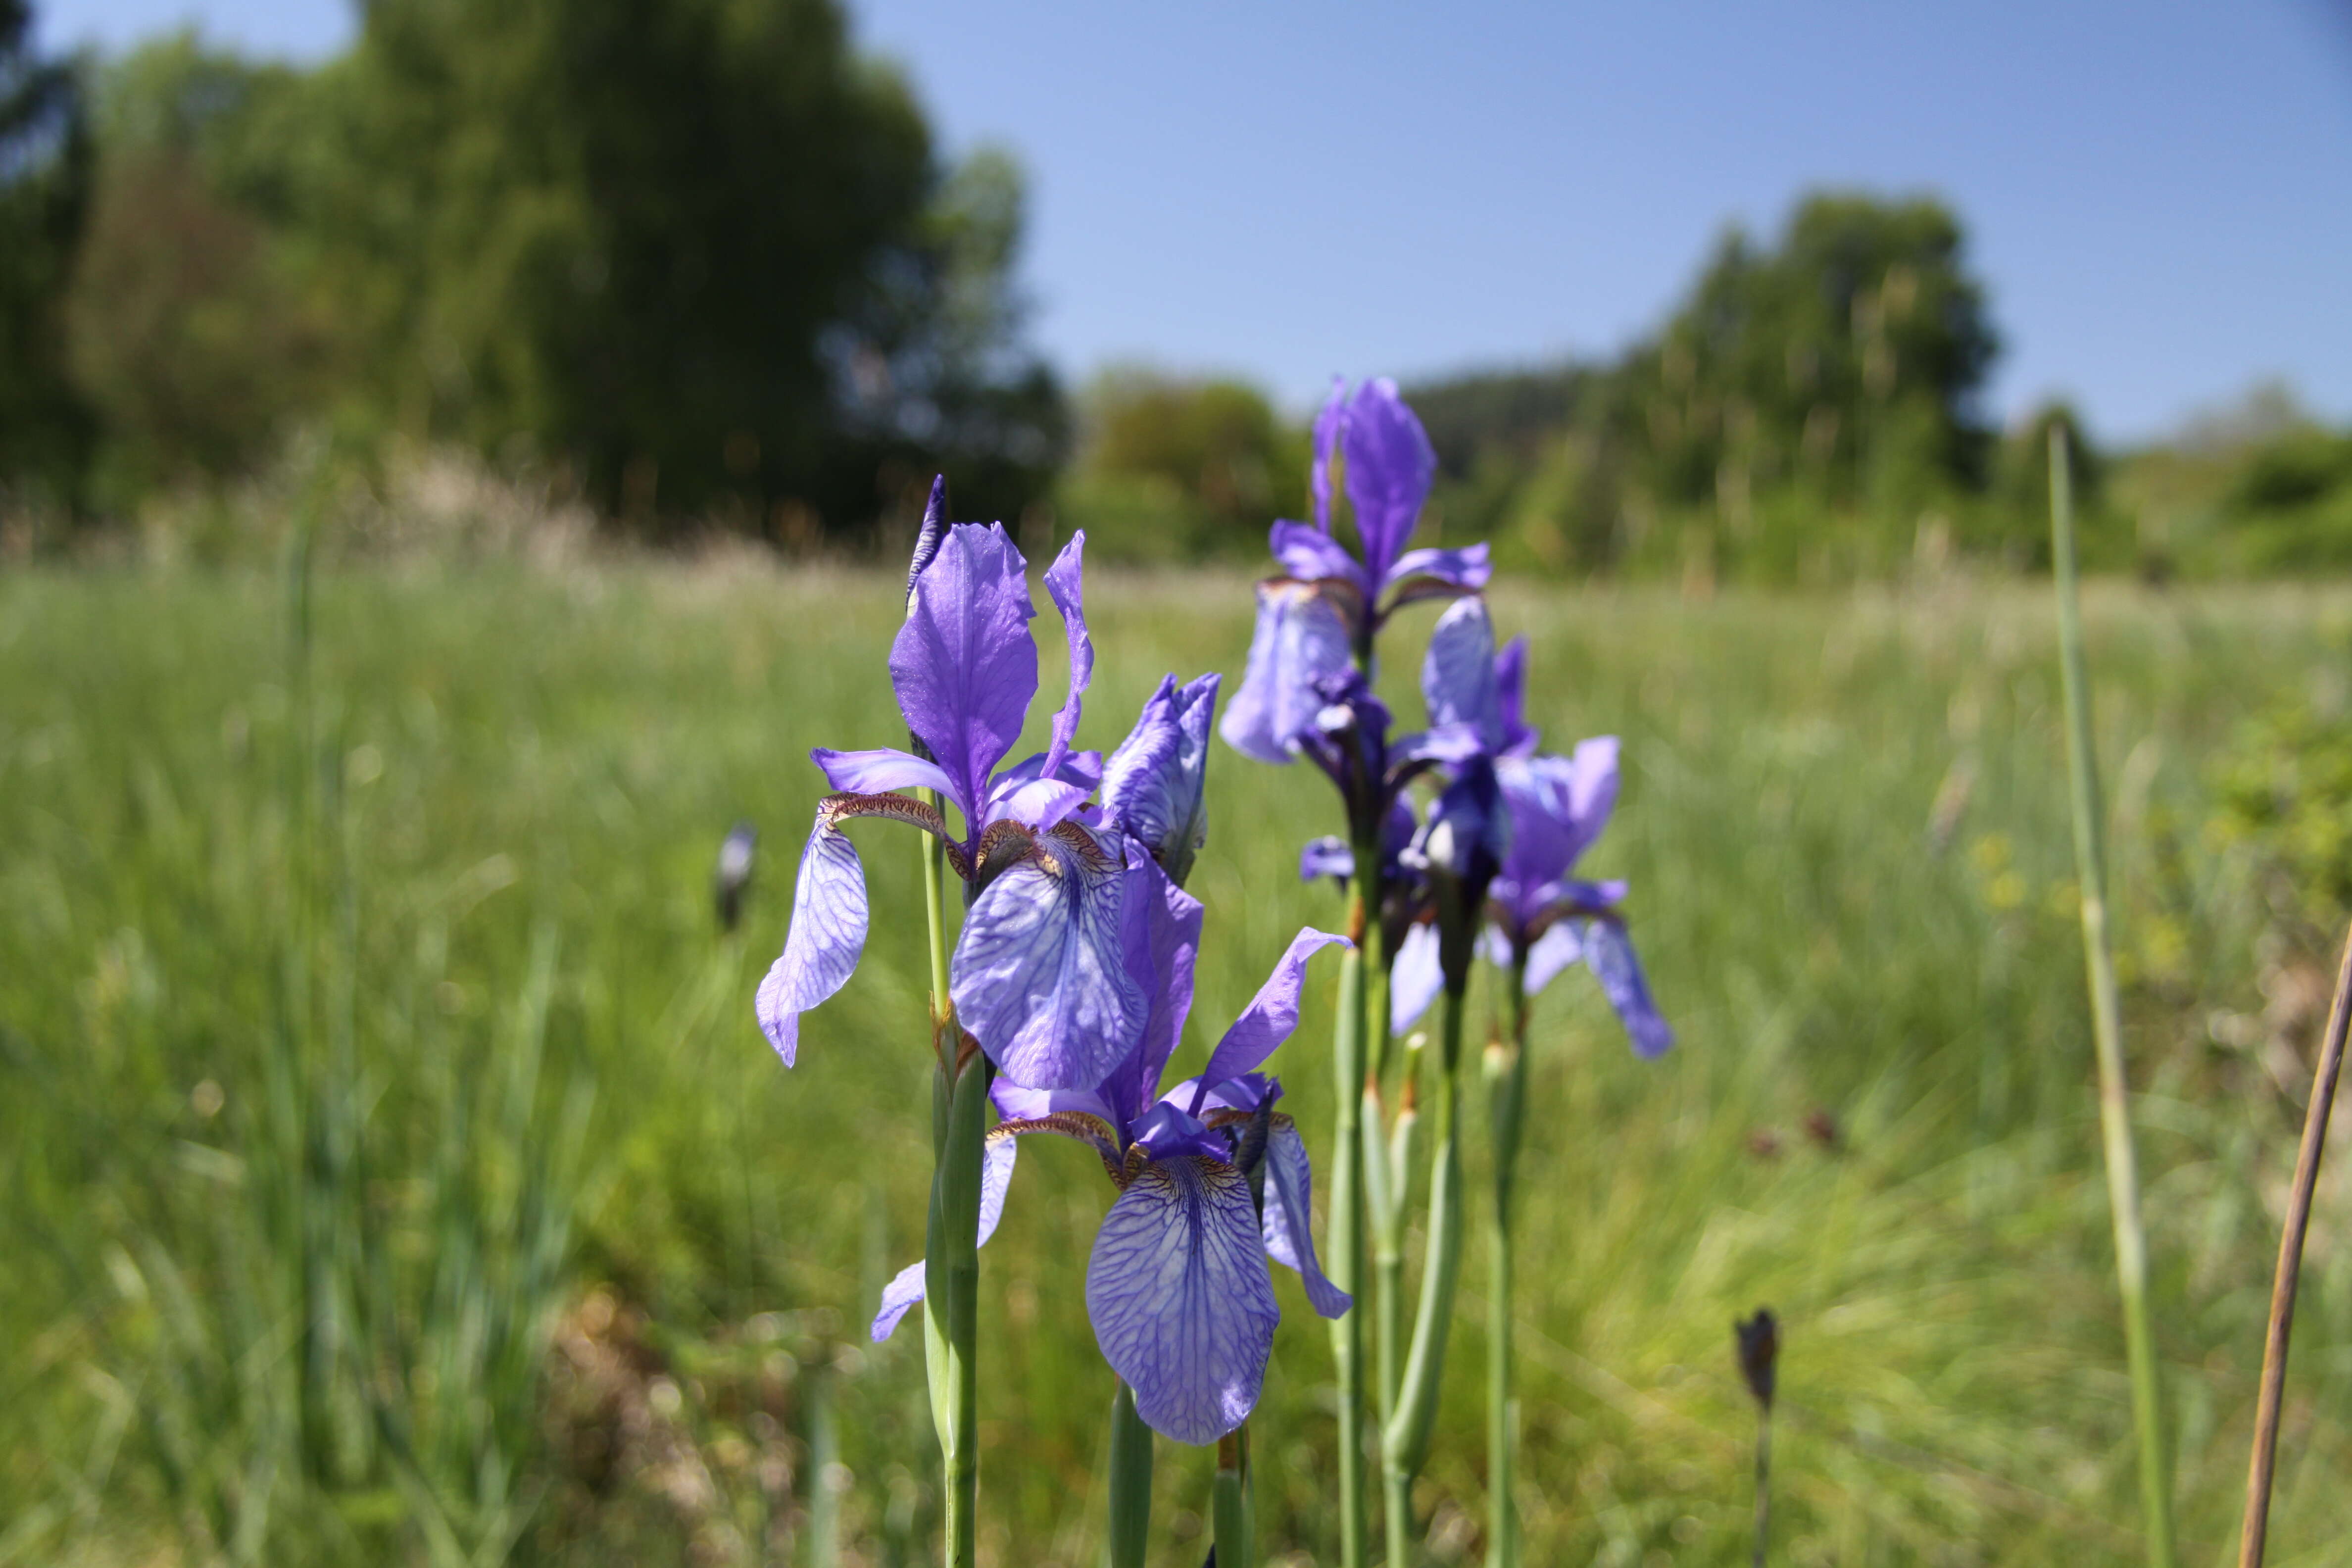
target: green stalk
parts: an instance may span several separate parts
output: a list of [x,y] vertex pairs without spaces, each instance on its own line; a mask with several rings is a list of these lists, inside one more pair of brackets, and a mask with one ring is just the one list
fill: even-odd
[[1488,1293],[1488,1568],[1516,1568],[1519,1559],[1519,1522],[1515,1500],[1518,1409],[1515,1391],[1513,1338],[1515,1167],[1520,1144],[1527,1072],[1526,1047],[1529,1008],[1525,987],[1526,963],[1523,951],[1516,949],[1507,981],[1510,991],[1511,1029],[1509,1040],[1490,1042],[1485,1058],[1493,1163],[1493,1203],[1488,1240],[1490,1276]]
[[[923,865],[931,986],[931,1010],[935,1031],[947,1016],[950,1009],[945,899],[946,875],[945,843],[937,835],[923,834]],[[922,796],[944,820],[945,801],[940,791],[925,790]]]
[[[1361,875],[1350,879],[1349,946],[1343,954],[1334,1046],[1335,1103],[1328,1279],[1352,1296],[1360,1292],[1364,1247],[1364,1169],[1361,1126],[1370,990],[1364,947],[1378,890],[1366,886],[1372,879]],[[1342,1568],[1366,1568],[1368,1542],[1364,1413],[1363,1313],[1351,1309],[1331,1323],[1338,1384],[1339,1480]],[[1377,837],[1354,847],[1359,868],[1378,868]]]
[[1217,1467],[1213,1486],[1213,1559],[1218,1568],[1256,1568],[1253,1489],[1247,1422],[1219,1440]]
[[1419,1300],[1395,1414],[1384,1427],[1382,1441],[1390,1568],[1408,1568],[1412,1534],[1412,1486],[1425,1462],[1441,1389],[1462,1247],[1458,1088],[1461,1037],[1466,1002],[1462,991],[1450,984],[1445,991],[1441,1057],[1436,1086],[1436,1138],[1431,1154],[1430,1221]]
[[1372,1274],[1377,1418],[1383,1427],[1392,1415],[1402,1357],[1399,1322],[1403,1220],[1408,1188],[1405,1163],[1395,1155],[1399,1139],[1408,1140],[1414,1113],[1410,1065],[1401,1089],[1393,1129],[1385,1111],[1383,1095],[1393,1043],[1387,1027],[1389,1010],[1389,964],[1383,943],[1369,989],[1368,1008],[1377,1046],[1364,1083],[1361,1135]]
[[2171,1568],[2174,1562],[2169,1482],[2147,1282],[2147,1267],[2121,1042],[2117,985],[2108,936],[2104,830],[2080,614],[2067,439],[2064,426],[2053,425],[2049,437],[2053,538],[2072,791],[2072,807],[2099,1089],[2099,1105],[2138,1449],[2144,1528],[2151,1568]]
[[1151,1496],[1154,1435],[1137,1412],[1131,1389],[1122,1381],[1118,1384],[1112,1409],[1109,1470],[1109,1568],[1144,1568],[1148,1541]]
[[986,1058],[975,1052],[962,1066],[954,1083],[942,1155],[936,1168],[926,1254],[926,1339],[938,1335],[941,1356],[931,1364],[933,1415],[940,1430],[945,1477],[945,1559],[948,1568],[972,1568],[974,1554],[978,1458],[976,1394],[977,1235],[986,1093],[990,1074]]

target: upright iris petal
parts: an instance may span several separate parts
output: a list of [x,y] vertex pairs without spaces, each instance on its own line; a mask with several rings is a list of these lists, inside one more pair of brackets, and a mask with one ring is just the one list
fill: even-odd
[[1210,724],[1221,678],[1213,672],[1180,688],[1171,674],[1146,704],[1132,731],[1105,764],[1100,801],[1106,816],[1145,847],[1180,886],[1186,879],[1194,855],[1206,837],[1205,773]]
[[1342,435],[1346,485],[1364,552],[1363,569],[1370,593],[1376,594],[1389,583],[1391,571],[1413,531],[1435,475],[1435,454],[1420,422],[1402,400],[1394,381],[1379,377],[1361,385],[1348,406]]
[[1037,654],[1026,628],[1035,613],[1027,587],[1024,562],[1001,525],[950,527],[933,559],[920,573],[908,619],[895,639],[888,664],[898,702],[907,722],[956,787],[949,794],[976,828],[992,771],[1017,742],[1038,684]]
[[1279,765],[1290,762],[1298,731],[1310,722],[1321,703],[1313,690],[1317,679],[1347,671],[1352,659],[1350,630],[1333,601],[1310,584],[1279,578],[1257,586],[1257,620],[1241,687],[1229,704],[1218,731],[1228,744],[1255,760]]

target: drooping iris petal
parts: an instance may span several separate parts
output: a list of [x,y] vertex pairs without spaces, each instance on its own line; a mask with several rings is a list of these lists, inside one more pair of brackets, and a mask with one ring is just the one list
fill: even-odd
[[799,1015],[830,997],[845,984],[857,964],[867,931],[868,908],[861,862],[853,843],[835,826],[837,819],[821,804],[797,871],[793,909],[785,945],[759,986],[754,1008],[763,1032],[788,1068],[795,1063]]
[[1433,924],[1421,923],[1411,926],[1399,944],[1391,963],[1390,985],[1391,1035],[1402,1036],[1421,1017],[1444,988],[1444,977],[1440,959],[1440,939]]
[[1346,840],[1335,836],[1325,836],[1309,841],[1301,850],[1299,875],[1301,881],[1310,881],[1327,876],[1343,883],[1354,875],[1354,856]]
[[1278,520],[1269,532],[1269,550],[1288,575],[1304,583],[1335,579],[1350,582],[1368,591],[1371,585],[1363,582],[1362,570],[1349,552],[1325,530],[1308,524]]
[[937,763],[889,748],[844,752],[818,747],[810,755],[835,790],[871,795],[905,788],[931,788],[955,800],[959,785]]
[[1205,1446],[1241,1425],[1257,1401],[1279,1314],[1262,1258],[1261,1232],[1247,1182],[1234,1167],[1214,1159],[1181,1155],[1147,1163],[1105,1215],[1086,1277],[1087,1308],[1104,1358],[1134,1392],[1139,1415],[1156,1431],[1185,1443]]
[[1607,822],[1618,788],[1616,738],[1600,737],[1580,742],[1570,758],[1547,754],[1499,759],[1495,769],[1511,820],[1511,837],[1503,868],[1503,879],[1515,890],[1515,917],[1524,925],[1539,913],[1535,901],[1563,880],[1578,858],[1591,846]]
[[1221,678],[1213,672],[1180,688],[1171,674],[1147,702],[1131,732],[1112,755],[1103,771],[1101,802],[1106,816],[1144,846],[1180,885],[1188,872],[1194,853],[1206,839],[1206,801],[1204,784],[1209,730]]
[[1067,754],[1080,719],[1083,695],[1091,680],[1095,656],[1083,610],[1082,567],[1085,533],[1077,531],[1044,574],[1048,594],[1064,619],[1069,662],[1068,689],[1064,706],[1055,714],[1044,772],[1049,776],[1057,773],[1063,758]]
[[1138,1043],[1150,1002],[1128,972],[1121,937],[1128,873],[1120,846],[1105,845],[1084,827],[1065,822],[986,885],[970,909],[951,959],[950,988],[959,1021],[1013,1081],[1034,1089],[1091,1089],[1100,1084]]
[[1037,655],[1026,626],[1034,615],[1025,579],[1025,563],[1001,525],[949,527],[935,556],[916,578],[908,616],[894,641],[889,666],[902,715],[957,787],[951,796],[971,819],[984,805],[990,773],[1017,741],[1037,686]]
[[1424,703],[1432,727],[1460,724],[1474,731],[1491,752],[1502,750],[1503,716],[1491,616],[1482,596],[1459,599],[1439,617],[1425,652],[1421,679]]
[[[1009,1131],[992,1131],[983,1142],[977,1244],[984,1247],[999,1225],[1017,1154],[1017,1140]],[[888,1338],[906,1313],[926,1296],[925,1264],[919,1260],[898,1273],[883,1289],[878,1311],[870,1327],[870,1338],[877,1343]]]
[[1255,1070],[1297,1027],[1306,964],[1314,953],[1332,944],[1349,945],[1347,937],[1302,927],[1255,996],[1221,1039],[1201,1076],[1213,1084]]
[[1324,703],[1313,689],[1317,679],[1338,675],[1349,668],[1352,656],[1348,625],[1339,610],[1313,584],[1274,579],[1257,586],[1257,620],[1241,688],[1229,703],[1218,731],[1232,747],[1255,760],[1280,765],[1291,761],[1293,738],[1312,721]]
[[1281,1117],[1270,1130],[1265,1154],[1265,1198],[1261,1220],[1264,1243],[1268,1255],[1300,1273],[1310,1301],[1319,1315],[1335,1319],[1349,1310],[1351,1297],[1332,1284],[1319,1268],[1311,1240],[1311,1175],[1307,1152],[1303,1139],[1287,1117]]
[[1635,952],[1622,926],[1613,921],[1595,920],[1583,922],[1581,936],[1585,960],[1600,982],[1605,995],[1625,1026],[1637,1056],[1654,1059],[1674,1044],[1674,1032],[1655,1008]]
[[1524,992],[1531,995],[1540,992],[1563,969],[1583,958],[1584,949],[1573,921],[1562,921],[1546,929],[1528,948],[1524,983]]
[[1147,857],[1139,857],[1131,868],[1121,939],[1124,962],[1130,978],[1150,1000],[1138,1047],[1124,1058],[1100,1087],[1122,1138],[1133,1137],[1133,1124],[1150,1103],[1168,1060],[1180,1039],[1193,1000],[1195,963],[1204,913],[1202,904],[1178,887]]
[[1379,377],[1362,384],[1349,403],[1341,439],[1345,483],[1363,547],[1364,581],[1375,591],[1390,579],[1391,568],[1410,538],[1434,477],[1436,458],[1420,422],[1402,399],[1393,380]]

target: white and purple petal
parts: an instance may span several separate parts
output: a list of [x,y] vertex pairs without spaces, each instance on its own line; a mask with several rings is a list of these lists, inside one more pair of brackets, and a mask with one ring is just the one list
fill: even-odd
[[1265,1154],[1265,1202],[1261,1219],[1264,1243],[1268,1255],[1299,1273],[1311,1304],[1318,1314],[1328,1319],[1342,1316],[1353,1303],[1349,1295],[1331,1283],[1318,1265],[1311,1237],[1311,1170],[1306,1144],[1295,1126],[1287,1117],[1281,1117],[1270,1127]]
[[1287,575],[1303,582],[1339,580],[1349,582],[1369,595],[1374,585],[1365,582],[1362,569],[1347,549],[1322,528],[1285,519],[1271,525],[1268,548]]
[[1325,704],[1313,684],[1318,679],[1340,674],[1353,659],[1349,627],[1339,609],[1313,584],[1276,578],[1257,585],[1257,618],[1241,689],[1229,702],[1218,731],[1237,752],[1261,762],[1283,765],[1292,760],[1294,737],[1312,723]]
[[1324,836],[1309,841],[1302,848],[1299,865],[1299,877],[1304,883],[1327,876],[1342,884],[1354,875],[1354,854],[1345,839],[1335,836]]
[[1147,1163],[1105,1215],[1086,1277],[1087,1309],[1105,1360],[1134,1393],[1139,1415],[1156,1431],[1187,1444],[1210,1444],[1245,1421],[1258,1399],[1279,1313],[1264,1261],[1260,1227],[1246,1179],[1229,1163],[1192,1154]]
[[788,1068],[796,1059],[799,1015],[838,993],[856,967],[868,930],[868,904],[860,859],[852,842],[840,831],[829,805],[821,805],[797,870],[793,910],[784,947],[758,988],[754,1009],[763,1032]]
[[1141,1037],[1099,1088],[1123,1136],[1132,1136],[1132,1124],[1151,1103],[1160,1077],[1180,1039],[1193,1000],[1195,962],[1204,913],[1202,904],[1176,885],[1150,857],[1138,855],[1130,866],[1121,942],[1128,973],[1149,1002]]
[[1017,741],[1037,687],[1037,655],[1026,626],[1035,614],[1027,587],[1024,561],[1001,525],[949,527],[934,557],[915,578],[908,616],[894,642],[888,666],[902,715],[956,786],[952,796],[970,819],[981,815],[991,773]]
[[1523,986],[1526,994],[1533,995],[1543,990],[1559,972],[1584,957],[1584,947],[1577,929],[1577,922],[1562,920],[1549,926],[1528,946]]
[[[811,758],[836,791],[868,795],[909,788],[931,788],[961,805],[959,784],[934,763],[892,748],[846,752],[818,748],[810,752]],[[969,824],[968,831],[980,825]]]
[[1456,601],[1442,615],[1433,631],[1423,661],[1420,683],[1430,724],[1433,727],[1462,725],[1473,731],[1490,752],[1500,752],[1503,740],[1503,700],[1496,674],[1496,647],[1491,616],[1483,596],[1468,596]]
[[1444,989],[1439,935],[1433,923],[1422,922],[1409,926],[1392,958],[1390,974],[1391,1033],[1401,1037],[1416,1023]]
[[1172,675],[1167,676],[1144,707],[1132,731],[1103,767],[1101,801],[1106,814],[1145,847],[1181,882],[1195,852],[1206,840],[1205,775],[1208,737],[1221,677],[1212,672],[1179,688]]
[[1483,542],[1457,548],[1423,548],[1406,552],[1395,561],[1381,583],[1381,589],[1391,592],[1388,609],[1429,598],[1449,598],[1483,590],[1492,578],[1489,546]]
[[988,883],[969,910],[951,960],[950,988],[960,1023],[1013,1082],[1034,1089],[1092,1089],[1101,1084],[1136,1046],[1146,1022],[1150,1001],[1129,973],[1121,934],[1129,879],[1122,846],[1104,844],[1083,827],[1068,823],[1035,839],[1034,848]]

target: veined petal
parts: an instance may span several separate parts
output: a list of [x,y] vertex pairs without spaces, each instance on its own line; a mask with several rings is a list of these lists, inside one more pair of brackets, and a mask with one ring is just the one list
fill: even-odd
[[1266,1197],[1262,1215],[1262,1236],[1268,1255],[1300,1273],[1310,1301],[1318,1314],[1328,1319],[1343,1315],[1352,1303],[1350,1296],[1332,1284],[1318,1267],[1311,1237],[1311,1171],[1307,1148],[1292,1120],[1286,1116],[1276,1116],[1269,1133],[1265,1157]]
[[1354,859],[1352,851],[1346,840],[1336,836],[1324,836],[1309,841],[1301,850],[1299,874],[1301,881],[1310,881],[1327,876],[1343,883],[1354,875]]
[[1484,598],[1473,595],[1455,601],[1440,617],[1432,634],[1422,669],[1422,689],[1431,726],[1464,725],[1477,734],[1489,751],[1500,752],[1503,734],[1502,698],[1497,680],[1494,632],[1490,615]]
[[936,789],[971,816],[959,784],[934,763],[889,747],[850,752],[817,748],[809,754],[835,791],[871,795],[908,788]]
[[1291,761],[1293,737],[1311,723],[1324,703],[1314,689],[1315,679],[1346,671],[1353,658],[1349,626],[1338,608],[1313,584],[1276,578],[1258,584],[1256,624],[1241,689],[1229,702],[1218,731],[1233,748],[1255,760],[1278,764]]
[[1423,1014],[1444,988],[1439,934],[1433,923],[1422,922],[1409,926],[1392,958],[1390,981],[1391,1035],[1403,1036]]
[[1076,531],[1044,574],[1048,594],[1064,619],[1069,659],[1069,679],[1066,702],[1054,717],[1044,772],[1049,776],[1055,774],[1073,741],[1080,718],[1083,694],[1090,682],[1094,663],[1094,652],[1084,614],[1082,589],[1082,563],[1085,537],[1083,530]]
[[1206,838],[1206,802],[1204,784],[1208,734],[1221,678],[1213,672],[1180,688],[1170,674],[1146,703],[1130,734],[1113,753],[1102,773],[1102,805],[1108,816],[1149,850],[1181,885],[1195,853]]
[[1345,483],[1363,545],[1363,572],[1367,588],[1375,590],[1391,578],[1392,567],[1412,532],[1434,477],[1436,458],[1424,430],[1390,378],[1376,378],[1361,384],[1349,403],[1341,439]]
[[1181,1154],[1146,1164],[1105,1216],[1090,1258],[1087,1282],[1087,1308],[1104,1358],[1134,1392],[1139,1414],[1154,1430],[1182,1442],[1204,1446],[1241,1425],[1258,1400],[1278,1313],[1263,1259],[1259,1224],[1245,1178],[1229,1163]]
[[1584,957],[1584,948],[1574,921],[1559,921],[1549,926],[1528,946],[1523,990],[1530,995],[1539,993],[1563,969]]
[[1167,1062],[1180,1039],[1193,1000],[1195,963],[1204,907],[1173,882],[1148,856],[1137,856],[1129,871],[1129,889],[1121,939],[1127,972],[1149,1002],[1141,1038],[1100,1087],[1124,1139],[1133,1136],[1133,1124],[1150,1106]]
[[1056,778],[1034,780],[1007,791],[991,803],[990,815],[993,819],[1011,819],[1043,832],[1066,818],[1092,793],[1090,786]]
[[1255,996],[1221,1039],[1202,1074],[1212,1084],[1255,1070],[1297,1027],[1306,963],[1314,953],[1331,944],[1351,945],[1344,936],[1302,927]]
[[763,1032],[788,1068],[796,1061],[798,1015],[832,996],[845,984],[860,958],[868,926],[868,904],[860,859],[849,838],[838,830],[829,802],[821,804],[797,871],[793,910],[785,945],[759,986],[754,1008]]
[[990,773],[1017,741],[1037,686],[1037,655],[1026,626],[1035,613],[1027,589],[1024,561],[1001,525],[949,527],[934,557],[916,577],[908,618],[894,641],[889,665],[898,700],[908,725],[959,788],[958,798],[969,812],[985,802]]
[[1269,547],[1277,563],[1290,577],[1307,582],[1338,579],[1356,584],[1360,588],[1369,589],[1361,568],[1351,554],[1325,530],[1313,525],[1285,520],[1273,523],[1269,535]]
[[1128,877],[1120,847],[1105,847],[1086,828],[1066,822],[1035,839],[1032,849],[985,886],[967,913],[951,962],[950,991],[961,1023],[1013,1082],[1034,1089],[1090,1089],[1101,1084],[1137,1043],[1146,1020],[1150,1002],[1128,973],[1121,939]]
[[1636,954],[1622,924],[1609,919],[1582,921],[1583,955],[1611,1004],[1625,1026],[1636,1054],[1646,1059],[1663,1055],[1674,1043],[1674,1032],[1655,1008]]
[[[991,1131],[983,1143],[977,1245],[984,1247],[999,1225],[1017,1154],[1017,1144],[1013,1131],[1002,1128]],[[906,1313],[926,1296],[925,1264],[919,1260],[898,1273],[883,1290],[878,1310],[870,1327],[870,1339],[877,1343],[888,1338]]]

